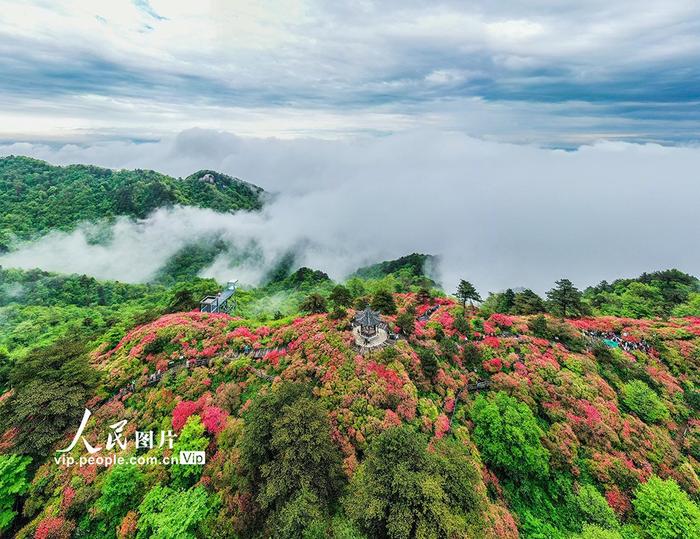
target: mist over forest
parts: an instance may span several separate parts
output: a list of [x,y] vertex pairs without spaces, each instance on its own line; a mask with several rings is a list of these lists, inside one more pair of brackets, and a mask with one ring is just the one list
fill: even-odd
[[[495,291],[525,285],[541,292],[563,274],[581,286],[669,266],[700,274],[700,221],[696,217],[696,202],[700,194],[693,173],[700,164],[700,148],[612,142],[603,142],[569,151],[487,141],[453,133],[418,131],[379,138],[335,141],[243,138],[227,133],[195,129],[155,143],[108,142],[82,146],[6,145],[0,148],[2,154],[22,152],[59,164],[82,162],[118,168],[148,168],[183,178],[198,169],[214,169],[259,185],[271,194],[261,211],[224,215],[205,209],[186,207],[161,208],[142,220],[117,219],[105,244],[90,241],[93,222],[70,233],[54,232],[0,257],[0,265],[83,273],[131,282],[146,282],[183,246],[222,239],[230,249],[215,258],[202,274],[224,281],[233,274],[250,284],[257,284],[268,265],[293,250],[300,265],[318,268],[340,279],[361,265],[417,252],[426,252],[440,256],[440,281],[450,290],[465,273],[483,290]],[[243,261],[241,251],[257,253]]]

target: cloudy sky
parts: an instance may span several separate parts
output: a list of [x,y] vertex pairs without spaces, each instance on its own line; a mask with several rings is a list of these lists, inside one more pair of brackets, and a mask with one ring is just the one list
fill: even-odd
[[334,2],[307,0],[41,0],[27,1],[3,0],[0,21],[0,140],[81,141],[108,139],[151,140],[195,126],[255,136],[334,138],[351,134],[383,135],[417,127],[457,131],[480,137],[567,147],[600,139],[671,142],[697,140],[700,133],[700,3],[693,0],[515,0],[429,1],[401,0]]
[[[91,245],[82,232],[54,235],[0,258],[0,264],[80,272],[132,281],[146,281],[163,261],[184,244],[215,233],[240,246],[259,241],[269,263],[291,246],[300,248],[301,262],[325,270],[338,279],[358,265],[418,251],[441,255],[444,284],[449,289],[463,276],[485,291],[525,285],[544,292],[557,277],[568,276],[580,286],[672,266],[700,275],[700,183],[700,3],[693,0],[602,0],[412,1],[352,2],[204,0],[3,1],[0,23],[0,155],[27,154],[56,164],[91,163],[114,168],[151,168],[181,177],[206,167],[246,179],[279,195],[261,214],[222,217],[200,210],[163,211],[142,223],[118,222],[114,243],[104,247]],[[230,268],[221,259],[206,272],[221,279],[240,274],[254,282],[261,268]]]

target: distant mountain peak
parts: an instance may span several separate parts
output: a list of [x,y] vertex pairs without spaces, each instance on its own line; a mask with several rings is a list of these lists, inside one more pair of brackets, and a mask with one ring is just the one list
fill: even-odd
[[401,273],[411,277],[426,277],[434,281],[436,280],[434,273],[435,267],[438,261],[438,257],[429,254],[414,253],[395,259],[380,262],[359,268],[350,277],[371,278],[381,278],[387,275]]
[[257,194],[265,192],[263,188],[251,183],[223,173],[208,169],[201,169],[186,177],[185,181],[196,181],[207,184],[214,185],[231,185],[235,184],[248,187]]

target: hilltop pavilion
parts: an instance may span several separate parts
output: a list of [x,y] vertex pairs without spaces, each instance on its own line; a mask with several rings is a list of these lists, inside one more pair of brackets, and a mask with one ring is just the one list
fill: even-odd
[[368,350],[385,345],[387,343],[389,335],[387,329],[386,323],[381,319],[380,313],[371,309],[370,307],[366,307],[365,309],[356,313],[353,322],[353,333],[356,345],[362,350]]
[[367,337],[369,338],[375,336],[379,327],[382,323],[380,315],[378,312],[373,310],[368,306],[363,311],[359,311],[355,316],[355,325],[359,327],[359,332],[363,337]]

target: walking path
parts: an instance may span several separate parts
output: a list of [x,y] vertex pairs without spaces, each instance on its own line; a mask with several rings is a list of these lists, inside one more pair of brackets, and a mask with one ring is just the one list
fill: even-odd
[[[167,369],[163,370],[158,370],[154,373],[150,374],[146,382],[146,387],[154,385],[160,382],[164,375],[177,372],[185,368],[190,369],[203,366],[210,367],[212,358],[197,358],[185,359],[183,355],[177,360],[169,360]],[[277,352],[283,354],[287,351],[287,346],[281,346],[272,348],[256,349],[249,347],[244,348],[243,352],[235,354],[229,355],[223,357],[224,363],[229,363],[243,356],[249,356],[254,359],[261,359],[271,352]],[[127,386],[123,387],[114,395],[102,402],[105,402],[124,397],[125,395],[134,393],[136,389],[136,381],[132,380]],[[268,380],[274,379],[268,375],[259,375],[263,371],[256,372],[256,369],[252,369],[253,373]]]
[[581,330],[589,339],[601,341],[610,347],[620,348],[627,352],[638,350],[647,353],[652,351],[652,346],[644,340],[637,342],[630,341],[624,338],[628,335],[625,333],[620,334],[612,332],[608,332],[589,330]]

